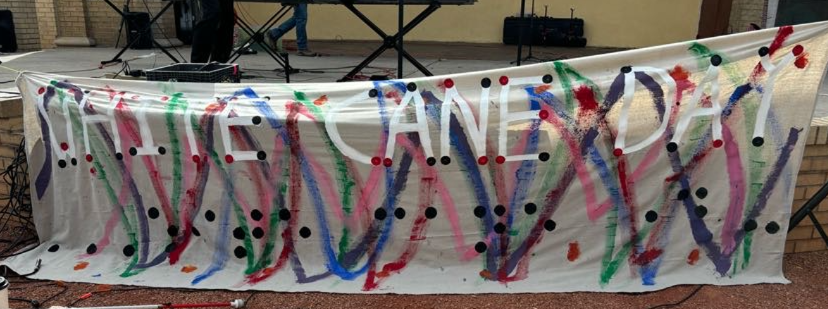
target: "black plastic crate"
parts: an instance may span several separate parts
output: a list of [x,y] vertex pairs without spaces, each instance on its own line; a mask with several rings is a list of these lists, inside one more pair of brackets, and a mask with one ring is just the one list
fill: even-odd
[[226,64],[212,63],[208,64],[200,63],[181,63],[153,69],[145,71],[148,81],[167,81],[186,82],[209,83],[240,83],[238,64]]

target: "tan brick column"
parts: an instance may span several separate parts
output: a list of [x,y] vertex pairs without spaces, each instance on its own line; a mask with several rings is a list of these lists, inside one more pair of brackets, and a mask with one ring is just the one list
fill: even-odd
[[57,37],[54,43],[58,46],[93,46],[97,43],[89,35],[85,0],[54,0],[55,15],[57,24]]
[[55,9],[55,5],[54,0],[34,0],[39,31],[40,43],[42,49],[53,48],[55,47],[55,40],[57,36]]

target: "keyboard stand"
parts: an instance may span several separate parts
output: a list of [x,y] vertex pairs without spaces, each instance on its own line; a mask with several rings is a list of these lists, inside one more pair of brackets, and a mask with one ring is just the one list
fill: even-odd
[[287,53],[281,53],[266,43],[265,38],[267,31],[274,26],[288,13],[293,9],[293,5],[282,5],[280,9],[273,14],[259,29],[255,29],[237,14],[235,19],[241,30],[248,34],[249,38],[236,50],[230,56],[230,63],[233,63],[241,56],[241,52],[247,48],[253,43],[257,44],[277,62],[284,70],[286,78],[286,82],[290,83],[290,75],[294,69],[289,65]]
[[340,82],[354,80],[356,75],[358,74],[372,62],[388,49],[396,49],[400,53],[421,72],[427,76],[434,76],[431,72],[415,58],[401,47],[397,45],[401,38],[416,27],[434,12],[442,6],[438,1],[433,1],[423,11],[407,24],[403,27],[402,31],[390,36],[388,35],[366,16],[355,7],[352,1],[342,0],[342,4],[383,39],[383,44],[342,78]]
[[[166,5],[152,18],[147,26],[140,31],[138,35],[127,43],[112,59],[100,62],[102,66],[113,63],[118,63],[122,61],[120,58],[125,52],[143,36],[147,34],[151,30],[152,26],[173,4],[176,0],[168,0]],[[180,63],[181,62],[153,38],[152,40],[154,45],[176,63]],[[104,2],[110,6],[114,10],[125,20],[127,20],[125,13],[111,2],[111,0],[104,0]]]

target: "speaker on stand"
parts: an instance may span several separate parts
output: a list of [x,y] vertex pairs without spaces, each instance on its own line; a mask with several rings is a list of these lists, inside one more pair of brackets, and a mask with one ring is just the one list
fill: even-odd
[[0,10],[0,52],[7,53],[11,53],[16,52],[18,48],[16,40],[16,36],[15,32],[12,12],[9,10]]
[[133,49],[149,49],[153,48],[153,40],[151,31],[146,32],[144,35],[141,35],[141,31],[150,25],[150,17],[149,13],[143,12],[125,12],[126,19],[125,22],[127,26],[127,34],[128,42],[132,42],[134,40],[138,40],[130,47]]

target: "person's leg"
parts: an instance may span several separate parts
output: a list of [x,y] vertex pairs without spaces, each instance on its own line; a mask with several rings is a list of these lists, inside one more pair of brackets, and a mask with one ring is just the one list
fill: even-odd
[[297,12],[295,11],[298,5],[293,8],[294,12],[294,15],[286,21],[281,24],[277,27],[272,29],[268,32],[270,39],[274,41],[274,42],[280,38],[286,33],[295,27],[297,22],[295,17]]
[[299,4],[295,7],[294,17],[296,21],[296,28],[297,46],[300,51],[308,51],[307,41],[307,37],[306,28],[308,16],[307,8],[307,4],[303,3]]
[[199,0],[196,3],[199,14],[196,25],[194,27],[192,46],[191,58],[190,62],[197,63],[204,63],[208,62],[211,56],[215,40],[215,33],[219,18],[219,0]]
[[225,63],[229,61],[230,56],[233,46],[233,35],[235,23],[234,4],[234,0],[220,0],[220,14],[218,28],[215,33],[216,39],[212,54],[212,61],[216,61],[221,63]]

